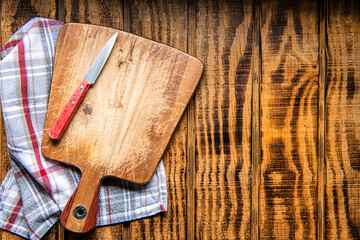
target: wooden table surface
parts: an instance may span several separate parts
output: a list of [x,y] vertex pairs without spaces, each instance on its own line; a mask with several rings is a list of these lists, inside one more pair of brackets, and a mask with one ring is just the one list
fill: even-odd
[[[204,62],[205,70],[198,89],[176,130],[164,156],[168,185],[168,211],[150,218],[99,228],[90,233],[83,235],[67,232],[57,223],[44,239],[291,239],[360,239],[360,20],[360,5],[358,0],[283,1],[279,0],[228,1],[222,0],[146,0],[43,0],[39,1],[3,0],[1,4],[1,40],[2,44],[21,26],[33,17],[38,16],[72,22],[90,23],[124,30],[165,43],[196,56]],[[6,139],[3,123],[1,129],[1,174],[2,180],[10,167],[6,151]],[[0,239],[22,239],[10,233],[1,230]]]

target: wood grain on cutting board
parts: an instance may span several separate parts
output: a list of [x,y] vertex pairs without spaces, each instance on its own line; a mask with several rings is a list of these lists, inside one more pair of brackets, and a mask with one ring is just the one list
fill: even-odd
[[[95,84],[90,88],[80,107],[60,141],[56,142],[50,139],[44,134],[42,149],[44,155],[49,158],[75,165],[83,171],[90,168],[102,171],[104,176],[110,175],[134,182],[145,183],[150,179],[187,104],[194,91],[202,71],[202,66],[201,62],[180,51],[144,38],[119,31],[119,35],[109,59]],[[63,27],[60,34],[58,46],[48,110],[45,126],[45,133],[47,133],[75,88],[87,71],[106,41],[116,30],[108,28],[78,24],[70,24]]]
[[[72,23],[62,27],[59,36],[51,91],[42,144],[42,152],[48,158],[64,162],[78,167],[82,173],[82,177],[78,187],[62,213],[61,220],[65,227],[75,232],[88,232],[94,225],[99,187],[103,177],[113,176],[136,183],[146,183],[151,177],[165,150],[179,120],[196,88],[202,72],[202,64],[199,60],[171,47],[128,33],[105,27]],[[112,52],[98,79],[85,96],[83,102],[60,140],[56,141],[49,138],[48,133],[76,87],[87,71],[104,44],[116,31],[119,35]],[[85,217],[80,220],[74,218],[72,212],[81,206],[85,208]]]
[[[62,1],[58,1],[59,20],[70,22],[86,23],[99,25],[113,28],[126,30],[124,20],[124,7],[120,1],[116,0],[87,0],[85,1],[81,0],[77,1],[67,0]],[[60,240],[64,239],[72,239],[76,240],[81,239],[85,240],[98,239],[119,239],[122,237],[124,229],[122,223],[101,228],[97,228],[86,234],[80,233],[76,233],[69,231],[65,231],[64,238],[59,237]]]

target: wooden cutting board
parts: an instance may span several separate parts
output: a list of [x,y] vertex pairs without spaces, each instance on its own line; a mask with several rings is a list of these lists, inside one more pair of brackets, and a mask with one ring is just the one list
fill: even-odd
[[[198,83],[204,67],[201,62],[192,56],[163,44],[125,32],[109,28],[84,24],[69,23],[63,26],[60,32],[57,46],[51,91],[42,144],[42,151],[45,157],[76,166],[82,171],[82,177],[78,187],[62,213],[61,220],[64,226],[71,231],[80,232],[87,232],[94,227],[98,203],[98,197],[101,180],[107,176],[112,176],[140,184],[146,183],[152,176],[164,152],[172,134],[190,99]],[[116,31],[119,35],[108,60],[94,85],[92,85],[60,141],[53,141],[48,136],[49,131],[75,89],[106,42]]]

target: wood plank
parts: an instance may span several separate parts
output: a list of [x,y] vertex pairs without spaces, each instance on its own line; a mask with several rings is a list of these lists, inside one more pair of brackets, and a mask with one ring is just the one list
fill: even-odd
[[[195,214],[196,210],[196,188],[195,184],[196,176],[196,111],[195,98],[194,95],[189,104],[187,114],[187,152],[186,175],[186,182],[187,210],[186,214],[187,218],[186,237],[188,239],[195,239],[196,229],[196,218]],[[196,56],[196,0],[188,0],[187,3],[187,50],[190,55]]]
[[[187,119],[187,114],[184,114],[163,157],[166,172],[168,188],[168,208],[167,212],[152,217],[131,222],[130,225],[132,239],[186,239],[186,233],[187,218],[186,211],[186,159]],[[133,33],[164,43],[181,50],[187,51],[187,7],[185,1],[177,0],[173,1],[167,0],[163,0],[157,1],[153,0],[147,1],[136,0],[131,2],[131,29]]]
[[[61,0],[63,3],[63,14],[65,22],[76,22],[93,24],[111,27],[118,29],[123,29],[123,6],[121,5],[121,1],[112,0],[108,1],[103,0],[92,0],[88,1],[82,0]],[[102,239],[120,239],[122,235],[122,224],[107,226],[105,227],[97,228],[93,231],[87,234],[81,235],[77,234],[67,231],[65,233],[65,239]]]
[[[13,34],[17,30],[29,20],[36,16],[54,19],[56,14],[56,1],[51,0],[31,1],[24,1],[19,0],[15,1],[1,1],[1,34],[0,45],[2,46]],[[1,125],[0,123],[1,131],[0,138],[1,163],[0,167],[1,181],[3,180],[6,174],[11,167],[7,155],[6,138],[4,125],[2,115],[1,118]],[[56,224],[44,237],[44,239],[51,240],[57,239],[57,234],[59,226]],[[12,239],[10,240],[24,239],[6,231],[0,230],[0,239]]]
[[317,153],[318,93],[318,49],[319,7],[315,1],[297,1],[290,0],[285,2],[281,1],[263,1],[262,6],[261,40],[262,55],[261,112],[261,174],[260,197],[260,239],[291,239],[316,238],[317,214],[316,210],[317,198]]
[[146,2],[138,0],[131,3],[131,16],[132,20],[131,27],[132,33],[145,37],[147,37],[153,40],[161,42],[178,49],[186,52],[187,48],[187,6],[183,1],[177,0],[173,1],[167,0],[156,1],[152,0]]
[[329,239],[360,239],[360,130],[360,61],[359,57],[360,53],[360,6],[358,0],[342,1],[329,0],[328,27],[328,60],[327,65],[328,71],[327,75],[326,116],[326,160],[327,174],[326,197],[326,229],[325,236]]
[[51,0],[29,1],[14,0],[12,1],[1,1],[1,12],[2,16],[1,25],[1,40],[3,44],[11,37],[14,32],[31,19],[36,16],[40,17],[49,18],[55,19],[56,13],[56,0]]
[[252,160],[251,158],[252,166],[251,165],[252,173],[252,187],[251,191],[252,195],[251,201],[252,205],[251,216],[251,239],[256,240],[260,239],[259,222],[259,197],[260,175],[260,93],[261,71],[261,37],[260,33],[261,23],[261,4],[260,0],[253,0],[253,40],[252,77],[252,144]]
[[95,229],[88,233],[76,233],[68,231],[65,232],[64,239],[69,240],[96,240],[100,239],[113,240],[122,239],[122,225],[124,224],[118,224],[116,225],[107,226],[99,227],[95,228]]
[[317,239],[321,240],[325,239],[325,196],[326,174],[325,151],[325,115],[326,75],[327,69],[326,65],[327,57],[326,59],[327,44],[326,40],[327,36],[326,30],[328,13],[327,0],[321,0],[320,3],[320,8],[319,37],[319,76],[318,119],[318,189],[317,194],[318,198],[317,211]]
[[197,47],[197,57],[205,63],[205,71],[195,98],[196,102],[196,207],[196,239],[211,239],[215,237],[221,239],[251,239],[251,115],[252,93],[252,57],[253,35],[252,4],[248,1],[220,1],[202,0],[197,2],[196,8],[197,14]]
[[64,4],[63,3],[64,9],[64,18],[66,22],[71,22],[92,24],[110,27],[117,29],[123,29],[123,7],[121,1],[111,0],[107,1],[107,0],[62,0]]

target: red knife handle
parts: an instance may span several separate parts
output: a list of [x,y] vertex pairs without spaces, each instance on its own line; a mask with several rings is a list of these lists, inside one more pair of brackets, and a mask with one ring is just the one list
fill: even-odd
[[49,133],[49,137],[54,140],[60,140],[61,137],[74,115],[85,95],[91,84],[84,80],[82,80],[76,89],[59,116],[51,129]]

